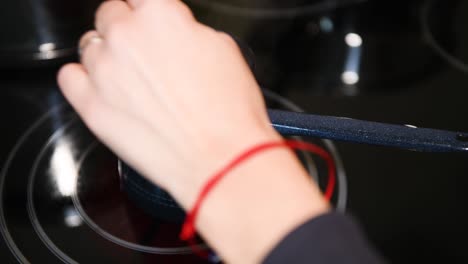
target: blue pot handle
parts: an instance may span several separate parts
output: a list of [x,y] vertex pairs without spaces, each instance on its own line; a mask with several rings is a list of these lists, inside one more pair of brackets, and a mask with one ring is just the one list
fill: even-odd
[[427,152],[468,152],[468,133],[455,132],[449,131],[425,128],[417,128],[413,126],[405,125],[397,125],[352,119],[348,118],[316,115],[294,112],[268,109],[268,113],[273,127],[281,134],[287,136],[301,136],[322,138],[333,140],[367,144],[401,148],[406,149]]

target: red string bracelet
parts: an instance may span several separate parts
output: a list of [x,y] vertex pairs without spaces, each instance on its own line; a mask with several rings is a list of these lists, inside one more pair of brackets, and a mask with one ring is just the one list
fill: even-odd
[[207,253],[202,253],[193,245],[195,245],[194,241],[196,232],[195,229],[195,222],[200,208],[203,202],[209,193],[229,171],[242,162],[254,155],[262,151],[275,148],[286,147],[297,150],[301,150],[310,152],[324,159],[328,168],[328,180],[324,195],[326,200],[330,200],[333,194],[336,182],[336,170],[333,159],[327,151],[321,147],[314,144],[295,140],[283,140],[285,141],[266,142],[253,147],[244,152],[211,177],[202,189],[192,209],[188,212],[180,234],[180,239],[189,242],[196,253],[203,257],[207,257]]

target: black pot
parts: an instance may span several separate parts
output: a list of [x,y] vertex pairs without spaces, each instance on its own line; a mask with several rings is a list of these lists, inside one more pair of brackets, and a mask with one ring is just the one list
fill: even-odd
[[5,1],[0,9],[0,49],[0,67],[27,67],[39,65],[44,65],[57,64],[62,61],[72,57],[76,54],[77,43],[82,34],[93,27],[94,14],[99,4],[103,0],[87,0],[71,1],[49,0],[16,0],[14,1]]

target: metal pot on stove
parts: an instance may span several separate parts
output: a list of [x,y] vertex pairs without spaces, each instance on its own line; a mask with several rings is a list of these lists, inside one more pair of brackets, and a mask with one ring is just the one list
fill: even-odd
[[76,54],[76,49],[77,43],[81,35],[87,30],[92,28],[95,11],[102,0],[89,0],[71,1],[49,0],[17,0],[13,1],[4,1],[0,10],[0,50],[0,67],[27,67],[39,65],[51,65],[72,57]]

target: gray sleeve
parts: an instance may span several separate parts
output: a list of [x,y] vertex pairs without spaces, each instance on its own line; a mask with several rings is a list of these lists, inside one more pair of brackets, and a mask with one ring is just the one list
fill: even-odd
[[309,263],[332,264],[345,263],[349,264],[378,263],[384,263],[383,259],[379,256],[366,239],[363,232],[350,216],[337,213],[329,213],[310,220],[294,230],[281,241],[264,260],[264,264],[291,263]]

